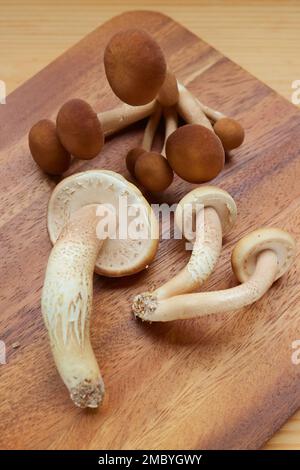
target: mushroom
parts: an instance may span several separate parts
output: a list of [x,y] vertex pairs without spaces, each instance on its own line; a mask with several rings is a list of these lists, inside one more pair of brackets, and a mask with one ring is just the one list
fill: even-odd
[[289,269],[295,257],[295,241],[287,232],[276,228],[261,228],[247,235],[238,242],[232,253],[232,267],[236,276],[241,284],[235,287],[224,290],[182,295],[176,295],[168,299],[158,300],[154,299],[150,296],[136,299],[133,308],[134,314],[144,320],[151,321],[170,321],[178,319],[187,319],[200,317],[205,315],[223,313],[245,307],[257,301],[265,294],[275,281]]
[[[173,172],[166,159],[165,154],[165,144],[161,153],[151,150],[152,144],[161,115],[161,110],[159,107],[156,112],[151,116],[146,127],[142,144],[142,146],[133,149],[128,152],[126,159],[126,164],[128,169],[144,188],[150,191],[163,191],[173,182]],[[165,142],[168,137],[177,127],[177,114],[175,108],[169,107],[164,109],[164,114],[166,126],[165,133]]]
[[[161,152],[159,153],[151,150],[151,131],[146,128],[143,147],[149,150],[138,155],[136,161],[134,169],[136,179],[149,191],[163,191],[169,187],[173,180],[173,172],[165,156],[165,143]],[[175,108],[169,107],[164,109],[165,125],[165,142],[169,136],[177,127],[177,114]],[[151,127],[151,123],[149,120],[149,127]]]
[[166,153],[167,159],[174,172],[183,179],[192,183],[201,183],[211,180],[217,176],[224,167],[225,159],[225,153],[220,139],[214,132],[210,122],[193,96],[187,89],[178,83],[179,93],[179,99],[177,105],[178,111],[188,124],[181,127],[171,134],[166,143]]
[[236,120],[227,116],[221,112],[217,111],[197,100],[201,108],[208,118],[215,122],[213,127],[216,134],[217,134],[221,141],[225,150],[228,151],[232,150],[238,147],[243,143],[245,135],[244,130],[240,123]]
[[146,117],[152,113],[158,104],[154,101],[144,106],[134,107],[124,104],[114,109],[102,113],[96,114],[89,104],[82,100],[78,99],[72,99],[63,105],[58,114],[57,121],[57,128],[51,120],[41,120],[32,127],[29,133],[29,146],[33,158],[44,172],[54,175],[59,175],[65,172],[69,168],[71,160],[71,154],[78,158],[85,159],[90,159],[95,157],[100,151],[104,143],[104,135],[110,135],[135,122]]
[[104,57],[104,63],[106,75],[109,83],[113,91],[123,102],[137,106],[148,103],[156,97],[166,78],[166,64],[163,52],[155,40],[147,32],[137,29],[129,29],[124,31],[119,32],[112,37],[105,48]]
[[62,145],[58,137],[55,124],[51,120],[43,119],[36,123],[31,129],[29,133],[29,147],[33,158],[42,170],[47,173],[53,175],[59,175],[65,172],[69,168],[71,160],[70,154]]
[[[235,223],[237,215],[237,209],[234,201],[230,194],[223,190],[214,186],[203,186],[193,190],[183,197],[176,208],[175,215],[175,223],[178,229],[182,231],[186,239],[193,242],[193,247],[191,256],[187,264],[178,274],[158,288],[151,292],[146,292],[135,297],[133,305],[134,312],[138,311],[140,304],[146,302],[154,304],[158,301],[177,295],[193,291],[203,285],[213,271],[215,267],[219,257],[222,245],[222,237],[229,232]],[[191,233],[191,228],[195,226],[195,234]]]
[[[48,231],[54,246],[49,257],[42,294],[42,313],[49,334],[51,348],[58,371],[69,392],[72,399],[77,406],[94,408],[100,404],[104,391],[103,380],[91,344],[89,334],[89,324],[92,307],[92,296],[93,271],[109,277],[130,275],[145,269],[153,259],[156,253],[158,244],[158,225],[151,208],[138,189],[119,175],[110,171],[93,170],[73,175],[65,179],[57,185],[50,199],[48,209]],[[127,210],[121,205],[124,197],[127,205]]]
[[129,150],[129,151],[126,156],[126,165],[127,169],[131,175],[131,176],[135,178],[135,165],[138,157],[145,152],[145,148],[142,146],[138,147],[135,147]]
[[56,122],[57,128],[57,133],[62,144],[74,157],[87,160],[96,157],[101,150],[104,143],[104,134],[109,135],[133,123],[150,115],[158,104],[154,101],[139,107],[134,107],[124,104],[114,109],[101,113],[97,114],[93,109],[86,101],[79,99],[71,99],[62,106],[58,113]]

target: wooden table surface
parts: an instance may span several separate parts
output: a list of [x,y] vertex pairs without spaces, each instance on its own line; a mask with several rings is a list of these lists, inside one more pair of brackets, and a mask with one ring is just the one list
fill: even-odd
[[[126,10],[144,9],[149,10],[157,10],[167,14],[184,25],[273,88],[291,101],[292,89],[291,85],[294,80],[299,79],[299,39],[300,1],[267,0],[262,1],[213,1],[191,0],[180,1],[174,0],[154,0],[147,2],[120,1],[78,0],[29,0],[25,3],[21,0],[0,0],[0,48],[1,52],[0,79],[5,81],[9,93],[88,33],[109,18]],[[264,448],[271,449],[300,449],[300,412],[297,412],[269,442]]]

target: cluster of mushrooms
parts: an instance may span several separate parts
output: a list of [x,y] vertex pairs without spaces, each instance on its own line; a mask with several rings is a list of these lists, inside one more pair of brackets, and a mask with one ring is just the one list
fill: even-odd
[[[84,100],[74,99],[64,104],[58,113],[56,123],[48,120],[39,121],[29,132],[29,145],[34,159],[46,173],[61,174],[70,166],[71,158],[90,159],[98,155],[104,143],[104,137],[113,133],[140,119],[149,117],[141,146],[129,151],[126,160],[128,170],[143,187],[151,191],[162,191],[170,185],[175,173],[185,180],[194,183],[206,182],[216,177],[223,167],[225,152],[241,145],[245,134],[239,123],[204,105],[183,86],[168,69],[160,46],[146,33],[139,30],[120,31],[109,41],[104,54],[105,71],[112,90],[124,102],[118,108],[98,114]],[[159,226],[152,209],[139,189],[118,173],[102,169],[77,173],[62,180],[53,191],[48,205],[47,226],[53,247],[48,261],[42,295],[42,313],[49,335],[52,352],[59,373],[68,390],[73,401],[79,407],[97,408],[105,395],[102,376],[90,342],[90,321],[93,297],[93,272],[110,277],[129,276],[149,267],[159,248]],[[176,275],[161,286],[135,296],[132,307],[133,314],[145,321],[162,322],[192,318],[240,309],[260,299],[277,279],[288,270],[295,256],[295,242],[289,234],[278,228],[261,228],[243,237],[236,245],[232,253],[232,267],[240,285],[226,290],[196,293],[215,269],[222,247],[223,236],[230,231],[236,222],[237,208],[232,196],[216,186],[204,185],[192,190],[181,199],[175,213],[175,223],[193,247],[191,255],[185,267]],[[148,235],[141,237],[133,234],[127,237],[113,236],[106,229],[107,225],[122,220],[119,202],[124,195],[130,208],[141,207],[138,225]],[[152,143],[162,115],[165,120],[165,141],[161,153],[152,151]],[[185,233],[183,222],[187,216],[196,224],[195,234]],[[189,123],[178,128],[178,113]],[[128,211],[126,224],[135,222]]]
[[[38,165],[47,173],[54,175],[61,175],[69,168],[72,157],[85,160],[95,158],[100,152],[104,144],[105,136],[115,133],[135,122],[149,116],[141,145],[128,151],[126,158],[126,165],[129,172],[144,189],[151,191],[163,191],[172,183],[174,174],[191,183],[202,183],[214,179],[223,169],[225,161],[225,153],[240,146],[244,139],[244,131],[239,122],[201,103],[183,84],[179,83],[174,74],[168,69],[163,52],[155,40],[145,32],[140,30],[119,31],[109,42],[104,52],[104,63],[106,75],[112,90],[123,103],[117,108],[99,114],[83,99],[71,99],[62,106],[57,115],[56,122],[46,119],[41,120],[32,127],[29,134],[29,144],[32,156]],[[165,122],[165,133],[164,144],[160,153],[152,150],[153,141],[162,116]],[[187,124],[178,128],[178,114]]]

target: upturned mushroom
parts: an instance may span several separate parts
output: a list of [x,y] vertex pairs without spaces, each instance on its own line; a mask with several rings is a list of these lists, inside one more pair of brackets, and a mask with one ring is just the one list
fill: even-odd
[[81,159],[91,159],[98,155],[102,148],[104,143],[104,135],[110,135],[133,123],[150,115],[158,104],[154,101],[139,107],[134,107],[124,104],[114,109],[101,113],[97,114],[93,109],[86,101],[79,99],[71,99],[62,106],[58,113],[56,122],[57,126],[57,133],[62,144],[74,157]]
[[[42,294],[42,313],[49,335],[51,348],[58,371],[69,392],[74,403],[80,407],[97,407],[101,402],[104,391],[103,380],[90,341],[89,326],[92,307],[92,292],[93,272],[112,277],[130,275],[145,269],[151,262],[156,254],[158,243],[158,225],[151,208],[138,189],[118,174],[108,171],[95,170],[76,174],[65,179],[57,185],[50,199],[48,209],[48,231],[54,246],[49,257]],[[125,197],[127,211],[119,206]]]
[[[219,188],[212,186],[204,186],[194,189],[182,198],[177,207],[175,213],[175,223],[178,229],[182,232],[186,239],[193,243],[193,249],[189,260],[186,266],[173,278],[151,292],[147,292],[139,295],[134,299],[133,307],[133,311],[137,312],[141,305],[147,304],[151,305],[155,305],[158,301],[185,293],[193,291],[203,285],[213,271],[215,267],[219,257],[222,245],[222,237],[228,233],[235,223],[237,215],[237,209],[234,201],[230,194]],[[193,233],[193,226],[195,229]]]
[[[153,123],[151,117],[145,131],[142,147],[146,150],[143,152],[137,153],[134,168],[134,174],[139,183],[146,189],[150,191],[163,191],[169,187],[173,180],[173,172],[165,156],[165,143],[161,153],[151,150],[153,140],[156,126],[155,122]],[[165,126],[165,142],[169,136],[177,127],[177,114],[175,108],[164,108]],[[153,115],[153,122],[155,119],[155,115]]]
[[177,105],[178,111],[188,124],[181,127],[171,134],[166,143],[166,153],[167,159],[174,172],[183,179],[192,183],[201,183],[209,181],[213,179],[220,173],[224,166],[225,160],[225,155],[223,146],[221,141],[214,131],[209,120],[204,113],[192,94],[182,85],[178,83],[179,93],[179,99]]
[[109,83],[113,91],[122,101],[131,105],[137,106],[145,104],[156,98],[159,91],[165,80],[167,68],[163,52],[158,44],[149,34],[142,30],[136,29],[129,29],[116,33],[110,40],[105,48],[104,57],[104,63],[106,75]]
[[145,298],[136,299],[133,305],[133,313],[143,320],[154,322],[159,321],[165,322],[180,319],[186,319],[197,318],[205,315],[223,313],[236,310],[252,304],[258,300],[269,290],[273,283],[289,269],[295,257],[295,241],[287,232],[276,228],[261,228],[247,235],[238,242],[232,253],[232,267],[237,278],[243,284],[224,290],[181,295],[176,295],[170,298],[161,300]]
[[202,110],[210,120],[212,120],[214,123],[213,127],[215,132],[220,139],[222,143],[225,150],[229,151],[239,147],[243,143],[245,135],[244,129],[238,121],[234,119],[229,117],[222,113],[208,106],[197,100]]

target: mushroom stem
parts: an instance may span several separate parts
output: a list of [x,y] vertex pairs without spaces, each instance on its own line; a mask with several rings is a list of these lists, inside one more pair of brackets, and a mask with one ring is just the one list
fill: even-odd
[[212,126],[208,118],[207,118],[200,105],[197,101],[192,93],[182,84],[178,82],[179,98],[177,105],[177,108],[179,113],[188,124],[199,124],[209,129],[209,130],[213,130]]
[[166,144],[167,140],[172,133],[178,128],[178,115],[175,107],[165,107],[163,111],[164,116],[165,120],[165,133],[164,144],[161,153],[166,159]]
[[60,235],[51,252],[47,267],[42,295],[42,313],[49,334],[52,352],[59,373],[70,393],[71,398],[76,406],[95,408],[101,403],[104,392],[104,386],[100,371],[90,342],[89,323],[92,309],[93,289],[93,273],[97,257],[104,240],[97,236],[96,229],[99,218],[96,214],[97,205],[93,204],[77,210],[72,216]]
[[125,103],[118,107],[98,114],[98,118],[100,121],[105,135],[110,135],[152,114],[158,106],[158,102],[154,100],[149,103],[141,106],[132,106]]
[[248,280],[239,286],[225,290],[175,296],[165,300],[157,301],[150,303],[145,302],[133,307],[134,313],[142,319],[149,321],[160,321],[164,322],[179,319],[188,319],[200,317],[206,315],[226,312],[239,309],[253,303],[262,297],[271,286],[276,278],[278,259],[274,251],[267,249],[259,253],[254,272]]
[[187,264],[177,275],[155,290],[152,294],[157,300],[165,299],[176,295],[191,292],[201,286],[208,278],[214,269],[218,260],[221,251],[222,243],[222,229],[219,216],[215,209],[211,207],[205,207],[197,218],[199,222],[196,232],[196,236],[191,256]]
[[135,147],[128,152],[126,156],[126,165],[128,170],[133,177],[136,177],[135,171],[135,167],[137,160],[139,156],[145,153],[151,153],[152,144],[155,136],[156,131],[160,121],[162,111],[161,104],[157,103],[152,114],[149,119],[144,132],[142,143],[140,147]]
[[213,129],[215,133],[220,139],[225,150],[229,151],[239,147],[244,142],[245,133],[241,124],[236,120],[227,116],[224,114],[204,104],[185,88],[184,85],[177,83],[183,100],[189,101],[189,107],[188,111],[184,105],[181,113],[188,123],[192,123],[193,115],[197,115],[197,107],[213,122]]
[[162,109],[160,105],[158,104],[157,104],[156,108],[152,115],[150,117],[146,126],[144,134],[142,143],[142,147],[145,151],[150,152],[151,150],[156,131],[158,127],[161,117],[162,113]]
[[215,122],[219,120],[227,117],[225,114],[210,107],[201,102],[200,100],[196,98],[196,99],[200,106],[202,110],[206,115],[209,119]]

